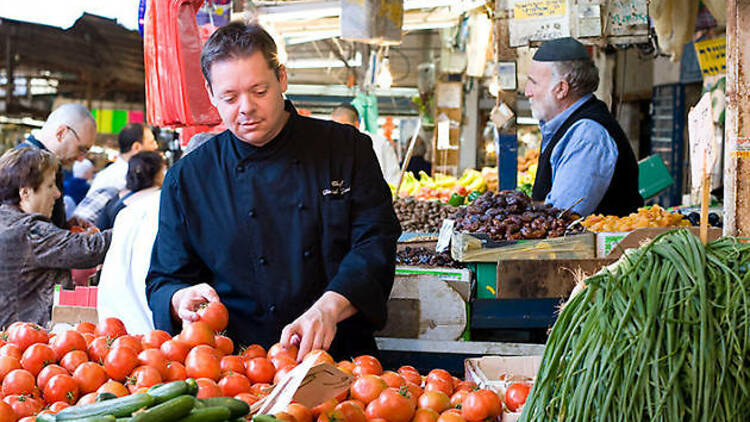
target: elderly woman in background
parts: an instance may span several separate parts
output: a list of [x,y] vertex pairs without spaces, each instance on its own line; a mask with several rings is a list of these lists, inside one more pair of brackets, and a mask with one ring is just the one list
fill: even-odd
[[54,285],[72,286],[70,268],[90,268],[103,262],[111,238],[110,232],[93,232],[75,233],[58,228],[50,220],[54,203],[61,194],[55,183],[55,175],[58,164],[54,156],[45,150],[24,147],[7,151],[0,159],[0,310],[0,327],[6,326],[15,321],[25,321],[45,325],[50,319]]

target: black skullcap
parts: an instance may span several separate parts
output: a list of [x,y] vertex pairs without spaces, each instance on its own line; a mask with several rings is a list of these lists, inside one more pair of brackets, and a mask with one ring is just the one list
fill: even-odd
[[583,44],[571,37],[565,37],[546,41],[542,44],[533,56],[533,60],[546,62],[575,60],[584,59],[591,59]]

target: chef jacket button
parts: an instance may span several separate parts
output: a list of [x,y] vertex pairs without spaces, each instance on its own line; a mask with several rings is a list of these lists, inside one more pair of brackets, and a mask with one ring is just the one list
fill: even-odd
[[260,257],[259,259],[259,263],[262,265],[266,265],[267,261],[265,257]]
[[251,217],[255,217],[255,211],[251,209],[248,213],[248,216]]
[[304,210],[304,204],[303,202],[299,202],[298,205],[298,209],[302,210],[303,208]]
[[243,173],[245,169],[246,168],[242,165],[238,165],[236,168],[236,171],[240,173]]
[[312,256],[312,252],[309,250],[305,250],[303,253],[304,258],[310,258]]
[[269,308],[269,312],[272,314],[274,314],[276,311],[276,307],[275,305],[271,305]]

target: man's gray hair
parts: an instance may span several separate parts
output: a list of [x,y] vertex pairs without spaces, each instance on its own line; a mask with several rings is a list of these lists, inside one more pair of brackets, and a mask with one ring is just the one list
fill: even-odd
[[576,60],[553,62],[552,70],[559,79],[567,81],[571,94],[579,98],[596,91],[599,84],[599,73],[597,68],[593,61],[589,59]]

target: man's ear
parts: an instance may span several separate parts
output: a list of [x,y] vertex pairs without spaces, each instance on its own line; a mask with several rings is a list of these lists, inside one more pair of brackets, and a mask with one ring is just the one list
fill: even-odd
[[21,201],[27,201],[30,197],[34,190],[29,187],[20,187],[19,190],[19,197]]
[[65,131],[69,129],[66,125],[62,124],[60,125],[59,125],[55,131],[55,138],[56,138],[58,142],[62,143],[62,141]]
[[558,85],[555,89],[555,95],[558,100],[561,100],[567,97],[570,91],[570,86],[567,80],[562,79],[558,84]]
[[139,142],[134,142],[131,147],[131,152],[135,153],[134,154],[139,152],[142,150],[143,146],[143,142],[141,141]]
[[281,91],[283,93],[287,91],[288,87],[288,77],[287,73],[286,68],[284,65],[280,65],[278,72],[278,79],[280,83]]

